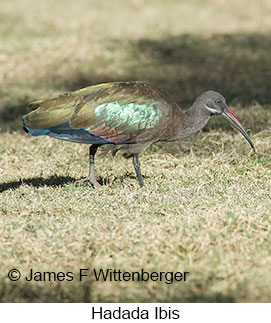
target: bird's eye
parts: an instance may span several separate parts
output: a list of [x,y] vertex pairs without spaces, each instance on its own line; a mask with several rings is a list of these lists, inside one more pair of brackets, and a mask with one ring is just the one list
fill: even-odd
[[221,102],[220,98],[219,100],[218,98],[216,101],[216,105],[217,103],[219,105]]

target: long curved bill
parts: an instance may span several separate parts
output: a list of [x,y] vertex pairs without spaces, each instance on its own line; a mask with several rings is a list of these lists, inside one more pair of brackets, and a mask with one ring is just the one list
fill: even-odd
[[242,134],[246,139],[250,145],[252,149],[256,152],[255,148],[250,138],[240,122],[229,107],[227,107],[227,111],[222,112],[221,116],[226,119],[226,120],[230,122],[230,124],[238,130],[238,131],[242,133]]

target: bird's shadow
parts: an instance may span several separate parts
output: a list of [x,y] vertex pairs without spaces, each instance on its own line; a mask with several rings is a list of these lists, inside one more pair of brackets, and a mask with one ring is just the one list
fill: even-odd
[[39,177],[35,177],[24,179],[20,179],[20,180],[2,183],[0,183],[0,192],[3,192],[10,189],[16,189],[23,185],[27,185],[35,187],[44,187],[49,186],[53,187],[62,186],[67,184],[76,182],[76,179],[72,177],[68,176],[61,176],[53,175],[48,178],[44,178],[40,176]]
[[[132,180],[137,184],[138,179],[137,178],[133,173],[127,172],[125,174],[118,176],[103,176],[98,176],[96,179],[98,183],[102,186],[108,186],[117,183],[124,184],[127,179],[131,179]],[[80,181],[86,179],[83,177],[80,179],[75,181],[76,183],[77,181],[79,185],[90,185],[92,186],[89,182],[85,181],[80,183]],[[141,176],[145,179],[149,178],[149,176],[145,175],[143,175]]]
[[[25,185],[32,186],[37,188],[46,187],[61,187],[67,184],[75,183],[79,185],[91,186],[89,182],[81,182],[79,181],[85,178],[83,177],[79,179],[69,176],[60,176],[54,175],[47,178],[40,177],[35,177],[24,179],[17,180],[9,182],[0,183],[0,193],[10,189],[13,190],[18,189],[20,186]],[[131,173],[127,173],[121,176],[115,176],[113,177],[107,176],[101,177],[100,175],[97,179],[98,183],[102,186],[108,185],[118,181],[122,183],[128,178],[136,181],[138,179]],[[149,176],[144,176],[142,177],[146,178]]]

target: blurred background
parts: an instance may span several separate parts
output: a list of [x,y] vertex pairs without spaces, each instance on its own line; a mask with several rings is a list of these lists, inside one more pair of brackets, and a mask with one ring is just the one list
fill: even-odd
[[[250,1],[244,0],[169,0],[165,1],[151,0],[78,0],[6,1],[0,0],[0,125],[1,131],[12,130],[20,128],[21,115],[27,111],[27,102],[56,94],[62,91],[71,91],[95,83],[123,80],[137,80],[148,81],[162,87],[171,93],[185,109],[201,92],[210,89],[219,91],[226,97],[228,102],[234,105],[270,107],[271,101],[271,2],[267,0]],[[256,122],[248,122],[248,126],[255,131],[260,131],[270,124],[261,118]]]

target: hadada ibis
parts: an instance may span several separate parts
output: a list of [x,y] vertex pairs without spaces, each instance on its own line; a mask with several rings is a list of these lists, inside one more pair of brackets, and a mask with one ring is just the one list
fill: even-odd
[[34,136],[47,135],[54,138],[80,143],[90,144],[89,155],[89,180],[94,187],[99,185],[94,176],[94,158],[98,147],[103,145],[106,150],[111,150],[113,155],[121,149],[125,158],[132,157],[134,167],[140,186],[145,186],[141,173],[139,157],[151,144],[160,141],[173,141],[182,139],[191,135],[203,128],[211,116],[217,115],[224,118],[243,135],[254,151],[254,146],[246,131],[232,111],[227,107],[225,99],[222,95],[214,91],[207,91],[198,96],[192,105],[187,111],[183,112],[173,98],[163,89],[145,82],[114,82],[90,86],[76,91],[63,94],[55,97],[29,103],[30,112],[23,116],[24,129]]

